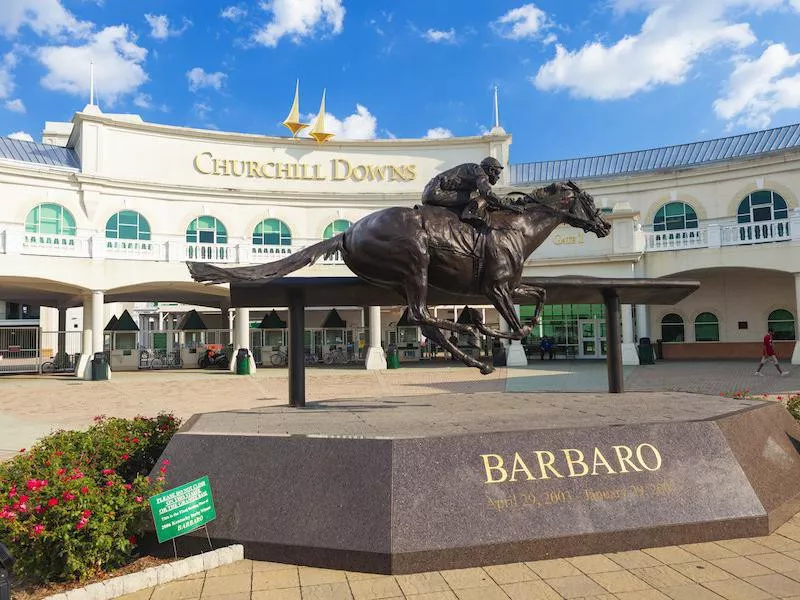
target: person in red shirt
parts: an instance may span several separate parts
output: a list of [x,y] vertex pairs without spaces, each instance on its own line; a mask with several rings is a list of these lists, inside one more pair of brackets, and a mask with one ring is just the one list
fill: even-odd
[[781,376],[785,376],[790,373],[781,369],[774,349],[773,340],[773,330],[769,329],[763,340],[761,361],[754,375],[763,376],[761,369],[768,361],[772,362]]

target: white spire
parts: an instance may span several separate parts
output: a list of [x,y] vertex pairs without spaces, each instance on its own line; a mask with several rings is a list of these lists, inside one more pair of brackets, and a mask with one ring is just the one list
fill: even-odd
[[506,131],[500,126],[499,113],[498,90],[498,86],[494,86],[494,126],[490,132],[491,135],[507,135]]
[[496,85],[494,88],[494,104],[495,128],[500,128],[499,118],[498,95],[498,88]]
[[[90,61],[90,97],[89,104],[94,106],[94,72],[93,61]],[[495,92],[495,99],[496,97],[496,90]]]
[[90,88],[89,90],[90,94],[89,103],[84,108],[82,112],[92,114],[103,114],[99,107],[95,103],[95,94],[94,71],[93,60],[90,60]]

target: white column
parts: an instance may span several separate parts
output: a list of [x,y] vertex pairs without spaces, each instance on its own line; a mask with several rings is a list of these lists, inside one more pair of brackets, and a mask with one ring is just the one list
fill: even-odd
[[101,290],[93,290],[92,295],[91,320],[92,336],[92,353],[103,352],[104,348],[104,339],[103,335],[104,331],[103,315],[104,311],[104,292]]
[[[795,319],[800,318],[800,273],[794,273],[795,283]],[[800,364],[800,340],[796,340],[791,360],[791,364]],[[795,328],[796,336],[797,339],[797,328]]]
[[386,356],[381,345],[381,317],[380,306],[369,306],[369,347],[367,353],[365,364],[367,370],[387,370]]
[[634,343],[633,320],[633,307],[629,304],[621,304],[621,310],[622,332],[622,342],[621,346],[622,354],[622,361],[623,365],[640,365],[636,344]]
[[647,305],[641,304],[636,304],[636,338],[639,340],[644,337],[650,337],[649,334],[648,320]]
[[82,344],[81,355],[75,370],[76,377],[87,380],[91,378],[90,365],[92,350],[92,325],[93,303],[92,295],[88,294],[83,297],[82,334]]
[[[508,347],[507,362],[507,367],[514,367],[527,366],[527,358],[523,347],[520,340],[511,340]],[[520,313],[520,305],[514,305],[514,309],[518,317]],[[508,329],[508,325],[506,323],[506,329]]]
[[255,374],[256,368],[252,352],[249,347],[249,332],[250,308],[239,307],[235,309],[233,333],[233,343],[234,351],[229,364],[229,370],[235,373],[236,357],[240,349],[246,349],[248,353],[248,357],[250,365],[250,375]]
[[[92,301],[91,308],[91,354],[89,360],[93,359],[93,354],[104,352],[104,306],[104,290],[93,290],[91,294]],[[111,379],[111,373],[110,364],[107,362],[107,379]]]

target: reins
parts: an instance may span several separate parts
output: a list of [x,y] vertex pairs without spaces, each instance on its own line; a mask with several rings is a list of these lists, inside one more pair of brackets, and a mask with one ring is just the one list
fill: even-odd
[[579,194],[574,192],[569,211],[564,210],[553,206],[547,203],[533,195],[529,194],[524,194],[525,197],[530,199],[534,203],[542,207],[547,209],[553,213],[562,216],[567,223],[571,225],[576,226],[587,231],[593,230],[596,224],[586,219],[584,219],[573,214],[576,204],[579,200]]

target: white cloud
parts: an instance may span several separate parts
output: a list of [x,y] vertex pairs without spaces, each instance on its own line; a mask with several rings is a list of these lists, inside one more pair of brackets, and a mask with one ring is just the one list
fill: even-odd
[[436,127],[428,130],[424,137],[428,139],[442,139],[454,137],[452,131],[446,128],[440,127]]
[[220,17],[233,21],[237,21],[241,19],[247,15],[247,10],[238,6],[233,5],[225,8],[220,12]]
[[17,63],[16,55],[12,52],[7,52],[0,60],[0,99],[6,98],[13,93],[15,86],[13,76],[13,71]]
[[505,38],[514,39],[534,38],[538,36],[542,30],[549,26],[548,19],[546,13],[533,4],[527,4],[509,11],[491,24],[498,34]]
[[25,141],[33,142],[34,140],[32,136],[26,132],[20,131],[16,131],[18,132],[11,133],[6,137],[10,138]]
[[675,85],[683,83],[699,58],[723,47],[744,48],[757,40],[747,22],[732,22],[729,14],[735,12],[739,17],[748,11],[762,11],[784,7],[784,0],[614,0],[613,7],[622,12],[633,9],[644,9],[649,11],[640,31],[634,35],[627,35],[610,46],[598,41],[585,44],[580,50],[570,51],[560,44],[556,45],[556,56],[540,68],[533,81],[537,88],[544,90],[568,89],[574,96],[601,100],[620,99],[662,85]]
[[40,80],[45,89],[64,91],[71,94],[85,96],[88,100],[89,88],[89,69],[90,61],[94,62],[95,85],[99,98],[112,107],[121,96],[135,92],[138,87],[149,79],[142,66],[147,54],[147,50],[137,45],[135,36],[131,34],[126,26],[115,26],[106,28],[91,36],[84,46],[50,46],[40,48],[36,53],[37,59],[50,71]]
[[446,31],[441,30],[429,29],[422,34],[427,41],[434,43],[442,42],[447,43],[452,43],[456,41],[456,35],[455,30],[452,28]]
[[[377,125],[377,118],[371,114],[367,108],[357,103],[355,113],[349,115],[341,120],[334,115],[326,111],[325,116],[325,131],[332,134],[341,139],[373,139],[376,137]],[[314,124],[316,120],[317,114],[307,114],[308,123]],[[300,136],[309,137],[309,129],[305,129]]]
[[197,102],[193,105],[193,109],[198,118],[205,121],[208,117],[211,111],[211,107],[206,104]]
[[[783,109],[800,108],[800,73],[795,69],[800,63],[800,54],[791,54],[783,44],[771,44],[757,59],[741,58],[727,82],[725,96],[717,99],[713,104],[714,110],[718,117],[751,128],[763,128],[769,125],[774,114]],[[795,73],[785,73],[793,69]]]
[[33,30],[37,35],[52,36],[67,35],[71,37],[84,38],[94,29],[91,23],[78,20],[61,4],[60,0],[3,0],[0,12],[0,32],[7,37],[15,36],[22,27],[26,26]]
[[207,73],[200,67],[195,67],[186,73],[189,83],[189,90],[196,91],[201,88],[210,87],[216,90],[220,90],[227,76],[225,73],[219,72]]
[[189,26],[191,22],[183,17],[183,26],[179,29],[174,28],[170,29],[169,24],[169,18],[165,15],[159,15],[145,14],[144,16],[151,28],[150,36],[161,40],[181,35]]
[[333,35],[342,32],[345,9],[340,0],[263,0],[259,3],[262,9],[272,13],[272,20],[252,37],[256,42],[268,47],[275,47],[283,36],[289,36],[294,43],[299,43],[302,38],[311,37],[318,31],[324,31],[329,30]]
[[21,99],[13,99],[5,102],[5,107],[8,111],[24,114],[26,111],[26,107]]

